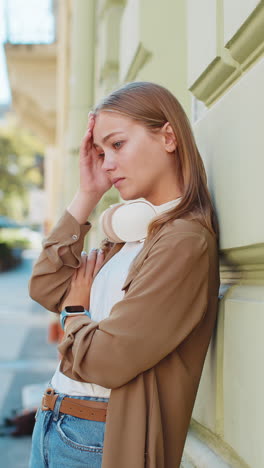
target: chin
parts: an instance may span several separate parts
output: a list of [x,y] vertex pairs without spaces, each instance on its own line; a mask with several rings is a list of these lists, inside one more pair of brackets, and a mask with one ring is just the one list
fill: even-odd
[[121,191],[119,192],[121,197],[124,201],[136,200],[143,197],[144,196],[140,194],[126,193],[121,193]]

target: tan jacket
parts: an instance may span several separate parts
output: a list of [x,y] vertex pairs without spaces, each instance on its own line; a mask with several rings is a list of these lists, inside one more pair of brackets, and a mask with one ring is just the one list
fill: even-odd
[[[206,354],[213,331],[217,312],[219,281],[219,270],[217,244],[210,232],[195,220],[178,219],[170,223],[166,223],[152,239],[147,238],[142,249],[135,259],[122,288],[125,292],[124,298],[113,306],[109,317],[97,323],[86,316],[75,319],[67,328],[67,335],[58,348],[62,354],[61,372],[73,379],[98,384],[112,389],[108,406],[105,433],[102,468],[175,468],[179,467]],[[30,284],[30,296],[48,309],[56,311],[69,286],[73,269],[79,266],[84,236],[91,227],[90,223],[81,226],[66,210],[57,225],[43,244],[44,248],[34,268]],[[115,243],[105,259],[105,263],[124,245]],[[69,250],[60,258],[58,254],[58,248],[68,244]]]

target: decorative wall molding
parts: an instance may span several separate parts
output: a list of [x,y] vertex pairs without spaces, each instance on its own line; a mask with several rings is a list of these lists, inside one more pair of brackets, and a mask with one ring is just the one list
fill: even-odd
[[229,283],[227,284],[264,285],[264,243],[262,244],[257,244],[250,246],[245,246],[238,248],[223,250],[220,255],[220,264],[221,280],[224,284]]
[[219,44],[219,54],[204,71],[197,80],[193,83],[189,89],[195,97],[208,106],[212,104],[229,89],[232,84],[240,78],[242,74],[264,54],[264,1],[262,0],[258,6],[241,26],[234,36],[225,44]]
[[132,81],[134,80],[141,69],[147,62],[151,60],[152,54],[150,51],[145,48],[141,42],[138,45],[136,52],[128,70],[124,81]]
[[262,0],[256,8],[243,24],[231,40],[228,41],[225,46],[230,52],[233,58],[242,66],[243,70],[247,68],[261,56],[264,52],[264,1]]
[[101,83],[108,79],[109,77],[114,75],[116,78],[117,79],[118,74],[119,70],[119,66],[118,62],[110,61],[106,61],[108,62],[105,62],[101,70],[100,71],[100,83]]
[[225,90],[229,86],[236,80],[241,73],[234,66],[229,64],[224,61],[222,57],[218,56],[213,61],[202,74],[189,89],[197,99],[204,102],[205,105],[208,106],[214,102]]

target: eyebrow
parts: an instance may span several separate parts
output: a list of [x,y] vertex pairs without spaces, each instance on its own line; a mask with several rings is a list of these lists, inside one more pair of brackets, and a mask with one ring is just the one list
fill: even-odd
[[[102,139],[102,143],[104,143],[112,136],[116,134],[122,133],[122,131],[114,131],[107,135]],[[94,146],[98,146],[96,147],[101,146],[96,143],[94,143]]]

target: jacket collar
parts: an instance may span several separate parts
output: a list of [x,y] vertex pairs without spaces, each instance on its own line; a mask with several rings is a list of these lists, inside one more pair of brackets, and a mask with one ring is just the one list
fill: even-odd
[[[165,223],[155,235],[151,238],[146,237],[143,247],[134,259],[131,265],[126,279],[122,288],[123,290],[130,283],[137,271],[139,269],[147,255],[149,251],[154,244],[161,235],[168,230],[173,229],[173,223]],[[101,266],[94,277],[95,278],[103,266],[125,245],[125,242],[121,243],[115,243],[107,254]],[[187,217],[184,219],[192,219],[191,217]]]

